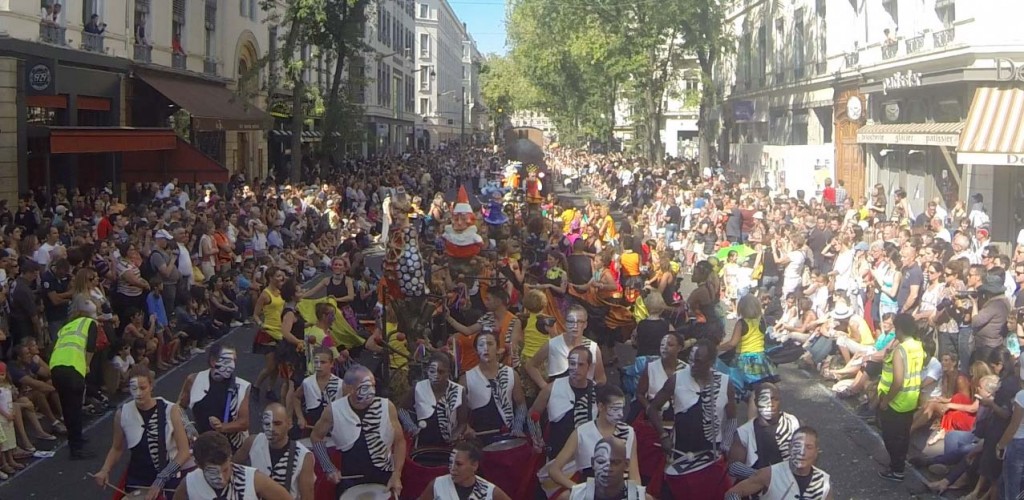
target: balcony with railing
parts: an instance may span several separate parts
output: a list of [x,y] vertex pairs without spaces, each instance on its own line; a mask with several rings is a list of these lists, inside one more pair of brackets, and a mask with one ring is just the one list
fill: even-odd
[[104,34],[91,33],[83,31],[81,34],[82,36],[82,42],[80,48],[87,51],[99,53],[104,53]]
[[898,53],[899,45],[897,41],[893,40],[884,42],[881,46],[881,55],[883,60],[887,60],[895,58]]
[[172,53],[172,68],[183,70],[187,69],[187,55],[178,53]]
[[926,35],[922,34],[917,36],[905,39],[905,43],[906,53],[911,54],[917,53],[923,50],[925,43],[925,36]]
[[133,59],[138,62],[148,63],[152,63],[152,46],[147,44],[134,44]]
[[40,23],[39,28],[39,38],[41,42],[55,45],[66,46],[66,28],[64,27],[52,24]]
[[950,27],[950,28],[939,31],[933,33],[933,43],[935,48],[943,48],[955,41],[955,27]]
[[855,67],[859,64],[860,58],[860,52],[852,52],[844,55],[845,64],[847,68]]
[[204,59],[204,73],[212,75],[217,75],[217,60],[208,57]]

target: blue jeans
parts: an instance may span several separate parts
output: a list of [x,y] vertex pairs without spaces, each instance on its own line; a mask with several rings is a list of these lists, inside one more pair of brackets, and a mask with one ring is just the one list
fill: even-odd
[[963,459],[975,446],[976,439],[972,432],[968,431],[948,431],[945,436],[943,453],[935,457],[925,460],[928,465],[935,464],[954,465]]
[[961,326],[959,331],[957,348],[959,359],[959,368],[961,373],[970,374],[970,367],[974,346],[973,329],[969,326]]
[[665,226],[665,231],[664,235],[666,246],[670,245],[671,243],[675,241],[678,231],[678,224],[670,223]]
[[1024,474],[1024,439],[1013,439],[1007,447],[1003,461],[1003,468],[1002,479],[1003,483],[1002,494],[1002,498],[1013,500],[1017,498],[1021,491],[1021,481]]

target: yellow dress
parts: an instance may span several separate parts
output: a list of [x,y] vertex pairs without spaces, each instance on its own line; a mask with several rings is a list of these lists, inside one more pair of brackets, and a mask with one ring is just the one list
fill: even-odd
[[522,352],[522,359],[527,360],[532,358],[549,339],[548,335],[540,331],[537,327],[537,322],[541,315],[532,313],[528,317],[524,326],[524,344]]
[[263,328],[270,337],[278,341],[282,339],[281,324],[283,311],[285,302],[279,293],[274,293],[268,288],[262,292],[270,297],[270,302],[264,306],[263,313]]

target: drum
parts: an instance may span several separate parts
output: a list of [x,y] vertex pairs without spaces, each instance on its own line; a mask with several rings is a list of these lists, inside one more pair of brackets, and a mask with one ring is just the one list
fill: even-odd
[[570,255],[567,259],[567,271],[570,283],[578,285],[585,285],[593,278],[592,257],[585,255]]
[[424,447],[412,451],[407,458],[401,477],[403,487],[401,499],[413,499],[418,498],[432,480],[448,473],[451,453],[450,449],[441,447]]
[[522,438],[503,438],[483,448],[483,458],[479,470],[481,476],[493,483],[513,499],[530,498],[535,487],[532,479],[536,474],[539,464],[537,460],[541,455],[535,457],[531,446],[527,440]]
[[348,489],[341,495],[340,500],[390,500],[392,497],[388,491],[386,485],[368,483],[354,486]]
[[[336,489],[336,484],[330,481],[324,472],[318,460],[314,460],[314,467],[315,480],[314,487],[314,500],[337,500]],[[341,454],[334,448],[328,448],[328,453],[335,467],[341,470]]]

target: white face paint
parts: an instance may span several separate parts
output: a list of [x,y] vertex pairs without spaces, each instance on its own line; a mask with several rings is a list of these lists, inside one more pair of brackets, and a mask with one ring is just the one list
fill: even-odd
[[457,451],[453,449],[450,454],[449,463],[449,471],[452,476],[456,476],[456,467]]
[[620,422],[624,419],[625,402],[621,399],[615,399],[607,406],[606,413],[606,418],[608,422],[614,425]]
[[374,398],[376,394],[376,390],[373,381],[370,377],[365,377],[356,388],[355,393],[355,399],[356,403],[361,405],[370,403]]
[[565,334],[567,339],[573,341],[581,335],[587,320],[585,315],[577,313],[571,313],[567,315],[565,322],[566,326],[566,330]]
[[325,362],[320,356],[314,356],[312,363],[315,371],[320,371],[326,363]]
[[268,410],[263,412],[262,417],[262,429],[268,440],[273,441],[277,438],[273,424],[273,412]]
[[694,346],[691,351],[689,360],[691,365],[692,364],[696,364],[696,360],[698,359],[698,355],[700,348],[700,346]]
[[129,387],[130,393],[133,399],[137,401],[141,399],[142,397],[141,391],[138,379],[138,377],[134,377],[129,380]]
[[660,345],[660,356],[664,358],[669,356],[669,335],[665,335],[661,340]]
[[490,361],[490,352],[488,344],[489,344],[488,339],[493,338],[489,335],[478,337],[476,343],[476,347],[479,358],[483,361]]
[[600,443],[596,448],[594,452],[592,465],[595,481],[603,487],[608,486],[611,478],[610,470],[611,464],[611,446],[606,443]]
[[571,353],[568,357],[568,371],[571,376],[575,376],[579,374],[580,367],[579,362],[579,353]]
[[790,466],[794,469],[801,469],[810,465],[807,452],[806,442],[807,436],[803,433],[797,433],[792,439],[790,454]]
[[223,350],[218,358],[212,371],[212,375],[215,380],[225,380],[230,378],[234,374],[236,363],[236,353],[232,350]]
[[761,418],[767,421],[771,421],[774,417],[772,397],[772,392],[769,390],[762,390],[757,393],[755,402],[758,413]]
[[427,369],[427,373],[428,379],[432,384],[438,382],[438,376],[439,378],[438,369],[438,362],[431,362]]
[[222,490],[226,487],[226,482],[222,476],[220,467],[215,465],[208,465],[203,467],[203,476],[209,486],[215,490]]

